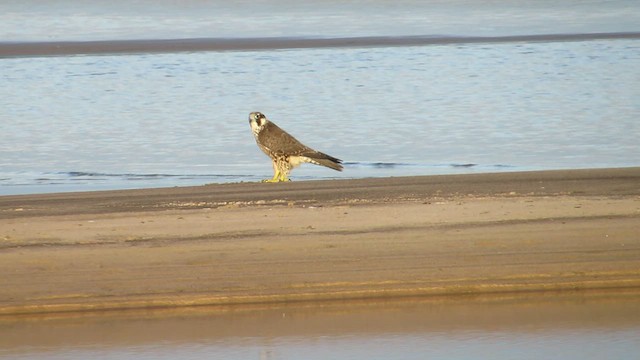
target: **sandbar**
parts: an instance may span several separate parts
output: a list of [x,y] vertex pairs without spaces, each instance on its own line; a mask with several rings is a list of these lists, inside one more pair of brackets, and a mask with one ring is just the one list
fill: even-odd
[[488,294],[571,291],[615,291],[640,287],[640,168],[622,168],[310,181],[275,184],[252,183],[214,184],[192,187],[4,196],[0,196],[0,315],[33,314],[214,305],[270,304],[290,302]]
[[640,39],[640,32],[610,32],[608,33],[571,33],[528,35],[490,36],[370,36],[333,38],[301,37],[220,38],[147,39],[96,40],[76,41],[50,41],[14,42],[0,41],[0,58],[79,55],[112,54],[138,54],[212,51],[216,52],[233,51],[253,51],[289,49],[326,48],[395,47],[461,44],[528,42],[563,42],[626,39]]

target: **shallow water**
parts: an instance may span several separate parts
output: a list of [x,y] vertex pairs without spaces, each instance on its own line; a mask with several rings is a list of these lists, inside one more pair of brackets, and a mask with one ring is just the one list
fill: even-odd
[[347,161],[344,173],[307,165],[293,173],[293,179],[412,175],[538,169],[634,166],[639,164],[640,104],[640,42],[635,40],[589,41],[591,42],[487,44],[361,49],[309,49],[262,52],[217,52],[147,55],[85,56],[3,59],[0,74],[1,81],[17,85],[1,99],[3,141],[0,145],[0,193],[182,185],[235,181],[254,181],[270,176],[270,162],[255,146],[246,117],[250,111],[259,110],[310,146]]
[[[364,48],[285,49],[281,50],[7,58],[0,59],[0,82],[4,84],[0,98],[0,194],[191,185],[219,182],[254,181],[271,177],[271,163],[255,146],[247,121],[249,111],[260,111],[308,145],[346,161],[344,173],[308,165],[293,171],[292,180],[349,177],[393,176],[550,169],[640,166],[640,101],[640,41],[636,39],[600,40],[573,42],[520,42]],[[149,2],[137,2],[130,7],[109,3],[94,3],[25,1],[0,4],[1,41],[111,39],[230,36],[219,28],[235,29],[234,36],[289,36],[499,35],[640,30],[640,4],[632,1],[594,2],[466,2],[408,1],[380,15],[387,2],[328,3],[318,8],[306,3],[290,7],[288,2],[267,2],[254,5],[261,11],[246,18],[241,5],[224,5],[197,0],[179,8],[172,2],[159,2],[153,11],[140,11]],[[272,21],[281,27],[256,30],[251,24]],[[463,9],[472,14],[460,23],[457,11]],[[492,18],[490,30],[480,27]],[[383,26],[389,21],[399,21],[395,27]],[[220,21],[204,26],[213,16]],[[34,26],[19,26],[24,21]],[[60,23],[61,14],[69,15]]]
[[197,308],[177,311],[121,312],[99,315],[32,317],[14,319],[0,318],[0,358],[12,359],[192,359],[209,358],[242,359],[402,359],[444,358],[451,359],[632,359],[640,352],[640,298],[636,292],[608,294],[533,294],[504,297],[482,297],[435,299],[408,299],[394,301],[304,304],[275,307]]

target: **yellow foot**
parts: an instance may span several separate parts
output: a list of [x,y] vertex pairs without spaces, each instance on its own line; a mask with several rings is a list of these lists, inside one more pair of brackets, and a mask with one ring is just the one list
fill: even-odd
[[292,180],[288,179],[268,179],[262,180],[262,183],[271,183],[284,182],[288,182]]
[[265,183],[286,182],[290,181],[286,173],[283,173],[277,170],[275,164],[274,167],[274,174],[273,178],[269,179],[266,179],[261,182]]

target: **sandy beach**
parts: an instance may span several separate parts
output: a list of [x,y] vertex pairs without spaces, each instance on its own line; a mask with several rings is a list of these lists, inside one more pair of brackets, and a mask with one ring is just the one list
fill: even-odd
[[0,315],[118,309],[241,304],[444,295],[577,290],[614,290],[640,287],[640,168],[577,170],[296,182],[280,184],[242,183],[192,187],[0,197]]

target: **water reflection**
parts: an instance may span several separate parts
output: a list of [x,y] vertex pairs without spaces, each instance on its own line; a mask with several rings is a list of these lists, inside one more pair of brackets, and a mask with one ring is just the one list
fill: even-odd
[[212,308],[195,308],[177,311],[118,312],[100,315],[93,314],[40,317],[0,318],[0,357],[19,359],[75,359],[98,358],[121,359],[190,359],[213,358],[238,359],[413,359],[436,358],[459,359],[630,359],[640,352],[640,293],[633,291],[610,294],[586,293],[430,299],[417,299],[394,301],[304,304],[297,305]]

